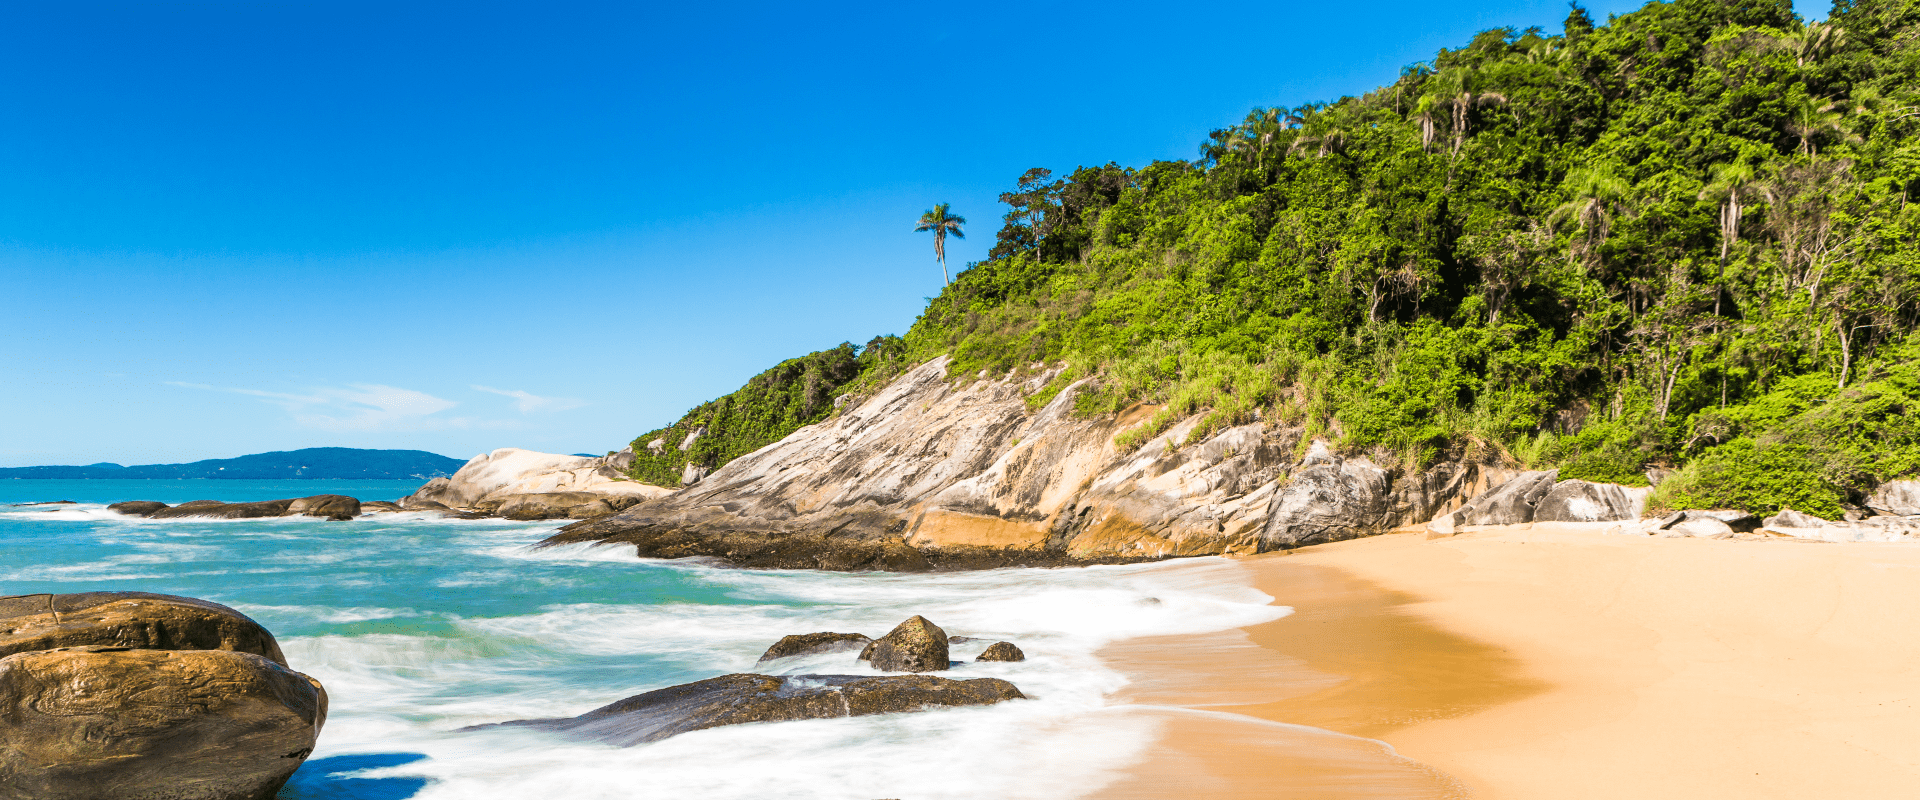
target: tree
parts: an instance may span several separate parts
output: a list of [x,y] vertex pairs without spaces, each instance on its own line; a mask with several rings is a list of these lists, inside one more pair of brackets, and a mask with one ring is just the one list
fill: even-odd
[[949,204],[941,203],[922,214],[915,232],[934,232],[936,257],[939,261],[943,272],[943,286],[951,283],[945,262],[944,247],[945,238],[950,234],[957,239],[965,239],[962,227],[966,222],[965,218],[951,214]]
[[1711,170],[1711,182],[1698,194],[1701,200],[1713,199],[1720,202],[1721,247],[1719,259],[1722,266],[1726,263],[1731,245],[1739,240],[1741,218],[1744,212],[1743,202],[1755,193],[1755,173],[1750,165],[1739,162],[1714,165]]

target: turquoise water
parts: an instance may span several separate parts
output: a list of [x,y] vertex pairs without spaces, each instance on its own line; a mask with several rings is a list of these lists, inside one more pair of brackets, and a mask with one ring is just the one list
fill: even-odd
[[[282,800],[332,798],[701,797],[705,798],[1072,797],[1098,787],[1154,739],[1153,725],[1113,714],[1109,698],[1126,680],[1092,655],[1102,644],[1126,637],[1228,629],[1272,619],[1286,612],[1237,582],[1236,566],[1213,558],[1144,566],[910,575],[740,570],[692,561],[643,561],[624,548],[529,549],[559,524],[446,520],[418,514],[373,514],[340,523],[309,519],[151,521],[114,515],[103,504],[121,500],[255,500],[326,493],[392,500],[416,488],[410,481],[0,481],[0,504],[75,499],[75,507],[0,507],[0,594],[102,590],[149,591],[213,599],[247,613],[275,632],[292,666],[323,681],[332,701],[319,749],[281,794]],[[965,659],[998,638],[1016,641],[1030,656],[1023,664],[964,664],[950,677],[1006,677],[1037,699],[988,708],[720,728],[632,748],[615,748],[534,731],[458,732],[465,725],[579,713],[638,692],[753,668],[760,651],[784,634],[828,630],[879,634],[916,612],[957,634],[983,638],[954,652]],[[848,653],[783,664],[782,673],[867,673]]]

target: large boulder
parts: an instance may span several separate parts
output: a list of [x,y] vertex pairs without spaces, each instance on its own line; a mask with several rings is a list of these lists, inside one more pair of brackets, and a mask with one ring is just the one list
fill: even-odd
[[950,667],[948,637],[943,630],[923,617],[916,615],[901,623],[889,633],[868,645],[859,656],[860,660],[867,660],[877,670],[891,672],[925,672],[946,670]]
[[295,499],[288,507],[289,514],[324,518],[337,521],[349,520],[359,515],[361,510],[361,502],[353,497],[328,494]]
[[776,659],[816,654],[862,650],[873,641],[869,636],[856,633],[819,632],[785,636],[766,650],[757,663],[765,663]]
[[1001,641],[990,646],[975,660],[986,662],[1021,662],[1025,660],[1025,655],[1017,646],[1009,642]]
[[1783,508],[1779,513],[1765,518],[1763,522],[1763,527],[1779,529],[1805,529],[1820,528],[1827,525],[1828,521],[1813,515],[1799,512],[1789,508]]
[[1389,474],[1364,458],[1344,459],[1332,453],[1323,441],[1314,441],[1299,470],[1274,493],[1261,539],[1261,550],[1311,545],[1354,538],[1380,532],[1386,525],[1391,483]]
[[646,499],[671,494],[672,490],[628,480],[613,464],[623,462],[631,466],[631,452],[601,458],[543,453],[515,448],[502,448],[475,457],[449,478],[434,478],[401,502],[403,508],[427,510],[429,502],[456,509],[496,510],[514,496],[583,492],[626,503],[612,505],[615,511]]
[[1637,520],[1644,505],[1647,489],[1632,490],[1616,484],[1597,483],[1574,479],[1556,482],[1534,507],[1533,522],[1595,522]]
[[1920,515],[1920,480],[1896,480],[1882,484],[1869,496],[1866,502],[1867,507],[1879,514],[1889,516],[1909,516]]
[[821,675],[781,676],[734,674],[648,692],[625,699],[574,718],[514,721],[502,724],[562,731],[625,747],[657,740],[682,733],[733,724],[843,717],[921,711],[942,706],[978,706],[1025,698],[1013,684],[997,679],[954,680],[930,676],[869,676]]
[[239,503],[205,500],[192,501],[168,508],[157,509],[142,515],[154,519],[201,518],[232,519],[264,518],[303,515],[338,520],[347,520],[359,515],[360,502],[355,498],[338,495],[318,495],[310,497]]
[[1692,516],[1664,529],[1661,535],[1668,538],[1729,538],[1737,532],[1724,521],[1708,516]]
[[0,660],[0,800],[270,800],[312,751],[325,716],[326,696],[318,683],[258,654],[220,650],[157,650],[114,647],[79,647],[16,653]]
[[1530,523],[1534,521],[1537,505],[1555,487],[1558,470],[1525,472],[1469,500],[1465,523],[1469,525],[1502,525]]
[[193,598],[137,592],[91,592],[70,594],[40,594],[0,598],[0,656],[39,650],[94,645],[167,650],[220,650],[251,653],[285,666],[285,659],[272,634],[242,613],[217,603]]
[[510,495],[499,498],[499,504],[493,513],[503,518],[526,521],[554,519],[592,519],[612,515],[642,500],[637,496],[606,495],[590,492],[550,492]]
[[132,516],[148,517],[156,512],[169,508],[168,504],[156,501],[125,501],[111,504],[107,508],[111,511],[122,514]]

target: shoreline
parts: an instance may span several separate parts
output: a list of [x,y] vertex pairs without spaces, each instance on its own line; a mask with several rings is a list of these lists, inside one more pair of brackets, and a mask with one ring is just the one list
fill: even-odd
[[1254,585],[1297,613],[1232,633],[1123,641],[1100,653],[1136,681],[1120,697],[1141,707],[1174,706],[1232,714],[1164,731],[1162,742],[1128,774],[1092,797],[1149,797],[1153,786],[1174,787],[1197,771],[1218,778],[1197,797],[1268,797],[1289,768],[1240,746],[1234,723],[1305,725],[1384,742],[1405,762],[1442,779],[1413,792],[1360,770],[1299,797],[1651,798],[1898,797],[1920,779],[1920,546],[1785,540],[1711,540],[1609,535],[1575,526],[1485,527],[1442,539],[1401,532],[1244,559]]

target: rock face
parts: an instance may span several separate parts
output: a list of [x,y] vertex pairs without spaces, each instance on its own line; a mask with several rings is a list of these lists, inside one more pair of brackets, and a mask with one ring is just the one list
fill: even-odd
[[1920,480],[1898,480],[1884,483],[1873,492],[1866,501],[1866,505],[1876,513],[1885,516],[1909,516],[1920,515]]
[[751,674],[734,674],[636,695],[574,718],[514,721],[503,725],[533,727],[566,732],[626,747],[683,733],[732,724],[857,716],[927,710],[934,707],[989,705],[1024,697],[1013,684],[992,677],[961,681],[923,675],[866,677],[839,675],[772,676]]
[[[400,503],[410,510],[438,510],[433,504],[452,509],[495,513],[512,503],[521,509],[518,519],[586,518],[609,515],[647,499],[669,495],[672,490],[627,480],[615,464],[631,465],[633,455],[630,450],[599,458],[541,453],[514,448],[502,448],[473,458],[450,478],[433,479]],[[602,503],[554,500],[546,495],[578,496],[586,493]]]
[[1644,509],[1649,489],[1631,489],[1614,484],[1604,484],[1578,480],[1565,480],[1554,483],[1534,507],[1532,522],[1592,522],[1637,520]]
[[1555,488],[1558,470],[1525,472],[1467,501],[1466,525],[1504,525],[1529,523],[1534,521],[1537,505]]
[[591,519],[610,515],[639,502],[642,498],[629,495],[605,495],[592,492],[553,492],[509,495],[502,498],[494,513],[500,517],[517,520],[574,519]]
[[0,659],[0,749],[0,797],[42,800],[126,800],[163,797],[184,800],[270,800],[311,752],[324,721],[325,699],[318,683],[256,654],[215,650],[138,650],[114,647],[81,647],[19,653]]
[[42,594],[0,598],[0,657],[31,651],[94,645],[163,650],[220,650],[253,653],[283,666],[287,663],[273,636],[262,626],[239,612],[219,604],[192,598],[136,592],[90,592],[54,595]]
[[945,631],[924,618],[917,615],[903,622],[886,635],[874,641],[863,650],[859,658],[869,662],[877,670],[892,672],[925,672],[946,670],[950,667],[948,638]]
[[1017,646],[1009,642],[1001,641],[990,646],[975,660],[987,662],[1021,662],[1025,660],[1025,655]]
[[1183,418],[1128,452],[1116,447],[1115,436],[1149,421],[1156,409],[1143,407],[1089,420],[1074,415],[1074,401],[1087,382],[1073,383],[1036,411],[1025,400],[1058,378],[1059,369],[1038,369],[1023,378],[946,378],[947,358],[917,367],[860,402],[847,404],[838,415],[733,461],[678,492],[643,502],[614,516],[570,525],[546,543],[600,542],[632,544],[643,557],[711,556],[744,566],[852,570],[932,569],[1121,562],[1191,555],[1246,554],[1377,533],[1423,522],[1485,488],[1491,474],[1477,466],[1445,464],[1412,475],[1303,441],[1301,429],[1256,423],[1221,429],[1190,442],[1203,417]]
[[863,649],[874,641],[864,634],[850,633],[821,632],[785,636],[769,648],[756,663],[764,663],[781,658],[837,652],[849,652]]
[[272,634],[235,610],[200,599],[132,592],[0,597],[0,724],[0,800],[144,800],[151,797],[187,800],[270,800],[312,750],[326,715],[326,695],[319,683],[288,668]]

